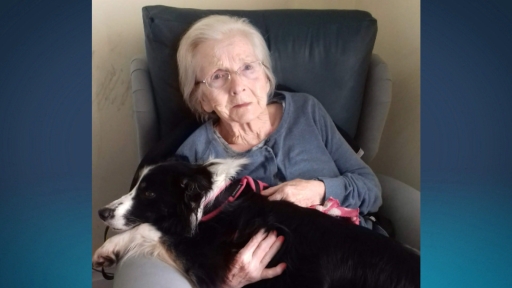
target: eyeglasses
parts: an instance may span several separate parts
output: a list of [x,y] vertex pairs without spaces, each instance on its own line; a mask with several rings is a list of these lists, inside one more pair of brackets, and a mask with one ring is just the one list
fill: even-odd
[[[195,82],[198,84],[204,83],[208,87],[212,89],[219,89],[223,87],[230,81],[231,77],[231,72],[224,70],[219,70],[215,72],[210,76],[202,81]],[[262,65],[263,65],[261,61],[255,61],[253,62],[245,63],[235,71],[237,75],[246,79],[253,80],[257,78],[261,73],[262,69]]]

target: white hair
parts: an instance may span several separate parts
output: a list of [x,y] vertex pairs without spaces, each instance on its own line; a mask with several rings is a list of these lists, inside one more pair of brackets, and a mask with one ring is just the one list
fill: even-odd
[[200,101],[199,89],[196,89],[196,75],[200,66],[194,60],[196,49],[203,43],[214,40],[222,40],[229,36],[235,35],[245,37],[253,47],[254,51],[261,62],[270,84],[268,96],[272,95],[275,89],[276,81],[271,68],[271,64],[270,53],[262,36],[259,31],[244,18],[230,16],[216,15],[212,15],[199,20],[192,25],[183,37],[180,42],[177,54],[177,59],[179,71],[180,88],[185,102],[196,116],[204,121],[213,116],[202,109]]

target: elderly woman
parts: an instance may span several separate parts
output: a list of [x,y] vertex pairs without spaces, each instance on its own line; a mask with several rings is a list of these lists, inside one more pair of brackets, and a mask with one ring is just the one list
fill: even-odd
[[[196,115],[207,121],[183,143],[176,153],[187,157],[192,162],[204,162],[210,158],[247,157],[251,162],[238,174],[251,176],[270,185],[268,189],[261,192],[271,200],[286,200],[305,207],[322,203],[330,197],[338,200],[342,206],[349,208],[359,208],[361,215],[376,211],[382,202],[379,182],[369,167],[361,160],[338,132],[333,122],[319,102],[309,95],[274,91],[275,79],[272,72],[269,52],[260,33],[244,19],[216,15],[204,18],[195,23],[182,38],[178,52],[178,62],[181,87],[185,101]],[[285,267],[284,263],[272,268],[264,268],[284,240],[273,233],[266,235],[258,233],[239,254],[231,272],[227,278],[226,287],[236,287],[281,274]],[[362,218],[360,224],[368,227],[371,223]]]

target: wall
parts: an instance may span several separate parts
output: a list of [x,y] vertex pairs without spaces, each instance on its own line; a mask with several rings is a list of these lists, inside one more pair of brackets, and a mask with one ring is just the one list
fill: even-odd
[[98,209],[128,192],[131,179],[138,163],[132,110],[129,68],[131,59],[137,55],[145,55],[144,47],[141,8],[146,5],[154,5],[158,4],[179,7],[210,9],[277,9],[281,8],[326,9],[358,9],[370,11],[379,22],[379,31],[375,49],[388,63],[394,79],[393,90],[393,102],[382,140],[381,150],[371,165],[377,172],[392,176],[414,187],[419,189],[419,1],[393,0],[386,1],[338,0],[261,0],[256,2],[229,0],[208,1],[194,0],[181,1],[115,0],[92,0],[92,7],[92,74],[92,102],[93,140],[92,147],[93,157],[92,226],[93,251],[102,244],[104,225],[97,216]]
[[380,150],[370,165],[375,172],[393,177],[419,190],[420,186],[420,1],[394,0],[379,1],[373,0],[357,0],[355,9],[369,11],[378,21],[379,30],[373,53],[379,54],[388,64],[393,81],[392,94],[392,101],[388,117],[381,140]]

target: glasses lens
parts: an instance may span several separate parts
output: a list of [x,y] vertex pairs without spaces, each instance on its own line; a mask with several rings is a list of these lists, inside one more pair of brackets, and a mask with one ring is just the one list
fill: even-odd
[[246,63],[240,67],[238,71],[239,75],[251,80],[257,78],[261,71],[261,65],[259,61],[255,62],[249,63]]
[[[261,74],[262,68],[262,64],[258,61],[254,61],[256,62],[246,63],[240,67],[237,71],[238,75],[242,77],[247,79],[252,80],[256,79]],[[218,71],[213,73],[211,77],[206,81],[206,85],[211,88],[217,89],[223,87],[229,82],[230,78],[230,73],[226,71]]]
[[217,71],[208,79],[207,83],[210,88],[220,88],[224,86],[229,80],[229,72],[223,71]]

